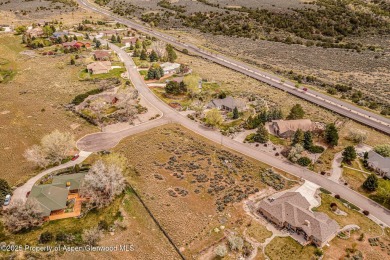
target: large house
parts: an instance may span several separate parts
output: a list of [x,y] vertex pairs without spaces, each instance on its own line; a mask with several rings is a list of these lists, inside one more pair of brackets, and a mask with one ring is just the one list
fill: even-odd
[[214,99],[207,104],[207,108],[216,108],[219,110],[223,110],[228,111],[230,112],[234,110],[234,108],[237,108],[239,111],[244,109],[245,108],[245,104],[243,101],[236,99],[235,99],[231,96],[227,96],[226,98],[222,99]]
[[276,199],[269,198],[260,202],[258,212],[268,220],[280,228],[285,228],[296,233],[304,238],[305,244],[314,244],[319,247],[323,246],[333,239],[339,230],[339,226],[336,221],[329,218],[326,214],[319,212],[313,212],[309,210],[310,204],[299,192],[288,192]]
[[125,44],[126,47],[130,47],[131,45],[135,45],[138,39],[137,37],[130,37],[128,38],[123,38],[121,41],[122,44]]
[[286,138],[293,136],[295,132],[299,129],[303,131],[312,131],[316,129],[316,124],[314,123],[309,119],[300,119],[296,120],[273,120],[271,124],[271,126],[274,132],[281,137]]
[[390,157],[384,157],[377,153],[373,150],[372,150],[368,152],[368,158],[367,160],[368,166],[374,170],[379,174],[384,177],[390,178]]
[[87,65],[87,69],[89,73],[96,75],[97,74],[101,74],[108,73],[111,69],[111,62],[109,61],[97,61]]
[[164,74],[164,75],[178,73],[180,69],[180,64],[176,63],[173,63],[167,62],[162,64],[161,65],[162,70],[163,68]]
[[91,47],[91,44],[87,42],[75,41],[75,40],[70,42],[66,42],[62,43],[63,48],[69,49],[72,48],[81,49],[79,48],[84,47],[88,48]]
[[67,203],[69,199],[73,194],[77,194],[79,190],[84,179],[85,173],[77,173],[73,174],[54,176],[51,184],[37,185],[33,187],[28,196],[28,200],[36,200],[38,203],[45,219],[50,219],[50,216],[56,215],[64,213],[67,207]]
[[98,50],[93,53],[94,57],[95,60],[100,61],[105,61],[110,60],[111,54],[109,51],[104,51]]
[[40,27],[35,27],[37,28],[32,28],[26,31],[26,35],[32,38],[33,37],[37,38],[38,37],[42,37],[44,34],[44,32],[42,28]]

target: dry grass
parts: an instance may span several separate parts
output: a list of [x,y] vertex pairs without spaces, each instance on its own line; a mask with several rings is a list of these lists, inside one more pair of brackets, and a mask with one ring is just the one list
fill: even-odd
[[265,249],[265,252],[268,257],[273,260],[280,260],[289,259],[293,260],[310,259],[314,256],[315,247],[311,246],[307,246],[303,247],[300,244],[290,237],[275,237]]
[[31,57],[19,53],[25,50],[20,43],[20,38],[16,36],[10,36],[2,35],[0,39],[0,51],[2,58],[12,61],[17,73],[11,82],[0,85],[0,119],[1,123],[0,132],[0,161],[4,162],[1,178],[6,179],[12,185],[19,183],[35,173],[33,167],[26,162],[22,155],[26,148],[38,143],[42,136],[56,129],[63,131],[70,131],[78,138],[97,129],[87,123],[70,112],[65,110],[62,105],[69,103],[76,95],[94,88],[94,84],[87,82],[80,82],[77,78],[79,67],[69,65],[70,55],[52,57],[42,56]]
[[[238,189],[253,188],[262,189],[266,186],[259,181],[259,170],[268,166],[236,153],[220,149],[218,145],[214,144],[179,126],[169,125],[130,137],[120,143],[115,150],[125,155],[128,159],[133,168],[133,174],[129,180],[145,201],[148,206],[178,247],[183,248],[186,256],[197,256],[199,252],[223,236],[222,232],[216,233],[214,229],[223,225],[228,229],[243,230],[249,221],[249,217],[243,212],[242,202],[228,203],[224,211],[218,212],[216,202],[222,197],[232,192],[230,188]],[[217,179],[223,177],[216,183],[226,188],[218,192],[208,193],[208,190],[211,186],[209,181],[203,182],[197,181],[193,174],[204,174],[209,178]],[[172,196],[168,193],[176,188],[184,189],[189,193],[185,196]],[[183,178],[176,177],[177,174],[183,174]],[[177,161],[172,161],[170,157],[175,157]],[[229,180],[235,183],[226,184]],[[224,160],[228,160],[227,165]],[[193,165],[198,165],[192,169]],[[199,189],[199,193],[194,192]]]
[[260,243],[264,243],[267,238],[271,237],[272,233],[272,232],[268,230],[265,226],[261,225],[258,222],[254,221],[256,222],[252,222],[251,225],[247,228],[246,232],[247,232],[246,234]]

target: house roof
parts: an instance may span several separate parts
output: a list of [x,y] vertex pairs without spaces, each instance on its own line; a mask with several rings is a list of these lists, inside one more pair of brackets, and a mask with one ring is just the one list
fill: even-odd
[[296,120],[273,120],[272,123],[276,124],[278,128],[280,133],[284,133],[290,131],[294,131],[294,132],[300,129],[304,131],[311,131],[315,129],[316,125],[309,119],[300,119]]
[[226,98],[222,99],[213,99],[208,105],[208,107],[212,108],[213,107],[221,107],[223,106],[228,108],[232,110],[236,107],[238,108],[236,109],[241,109],[245,107],[245,103],[243,101],[236,99],[235,99],[231,96],[227,96]]
[[300,228],[309,236],[313,236],[317,240],[321,241],[321,243],[325,242],[338,231],[339,227],[336,221],[329,218],[326,214],[319,212],[312,212],[308,210],[310,204],[299,192],[288,192],[273,201],[264,200],[259,203],[259,208],[272,216],[282,223],[286,222],[292,226]]
[[175,70],[179,68],[180,68],[180,64],[176,63],[173,63],[167,62],[165,63],[164,63],[160,65],[163,70],[166,71]]
[[50,184],[42,185],[34,186],[30,192],[28,199],[30,200],[35,199],[40,205],[44,216],[49,216],[52,211],[63,209],[66,207],[66,203],[68,195],[68,189],[64,187],[59,187],[61,186]]
[[110,57],[110,52],[108,51],[98,51],[100,50],[96,51],[95,50],[94,55],[97,59],[102,58]]
[[128,38],[124,38],[120,41],[125,44],[126,43],[131,43],[135,44],[138,38],[134,37],[130,37]]
[[373,150],[372,150],[368,152],[368,162],[373,165],[377,168],[386,173],[390,174],[390,157],[384,157],[377,153]]
[[54,32],[53,35],[54,37],[58,37],[66,35],[68,35],[68,32],[64,31],[56,31],[58,32]]
[[111,62],[109,61],[98,61],[87,65],[87,69],[90,70],[96,71],[97,70],[110,70],[111,68]]
[[54,176],[52,182],[53,185],[63,185],[63,187],[66,187],[67,182],[70,182],[69,190],[74,190],[79,189],[85,176],[85,173],[77,173],[75,174],[66,174],[62,175]]

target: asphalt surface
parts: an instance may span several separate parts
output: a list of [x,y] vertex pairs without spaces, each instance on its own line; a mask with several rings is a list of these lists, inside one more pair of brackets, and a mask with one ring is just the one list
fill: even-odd
[[136,133],[168,123],[177,123],[198,134],[212,141],[250,157],[266,163],[271,166],[289,173],[314,183],[340,196],[362,209],[369,211],[371,215],[386,225],[390,226],[390,211],[371,200],[354,191],[343,185],[334,182],[319,174],[289,162],[283,161],[274,156],[268,154],[259,150],[254,147],[236,141],[222,135],[218,131],[201,125],[189,119],[185,116],[176,111],[156,97],[150,90],[140,75],[132,59],[126,52],[115,45],[109,44],[110,48],[116,52],[125,65],[133,84],[143,97],[145,98],[159,110],[161,111],[161,118],[149,122],[139,126],[135,126],[127,130],[109,134],[99,133],[88,135],[84,138],[80,139],[77,144],[79,148],[89,152],[108,149],[115,146],[121,139]]
[[195,54],[226,67],[237,71],[289,93],[303,99],[328,109],[334,112],[381,131],[390,135],[390,119],[381,116],[358,107],[354,105],[310,89],[306,91],[296,88],[294,83],[289,81],[284,81],[280,78],[272,74],[260,70],[249,65],[231,58],[202,49],[194,45],[185,43],[176,38],[137,23],[127,19],[119,17],[104,9],[88,2],[87,0],[78,0],[80,6],[93,11],[107,16],[114,20],[167,42],[180,49],[186,49]]

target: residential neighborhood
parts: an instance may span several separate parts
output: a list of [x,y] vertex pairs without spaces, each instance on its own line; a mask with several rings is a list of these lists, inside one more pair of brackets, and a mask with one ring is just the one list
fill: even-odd
[[297,1],[158,1],[16,0],[0,2],[0,154],[3,170],[0,180],[0,242],[5,249],[0,254],[3,259],[238,259],[242,260],[265,259],[317,260],[326,259],[386,259],[390,257],[390,128],[387,82],[388,45],[387,4],[380,2],[343,2],[319,0],[312,3]]

